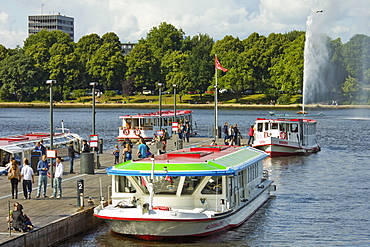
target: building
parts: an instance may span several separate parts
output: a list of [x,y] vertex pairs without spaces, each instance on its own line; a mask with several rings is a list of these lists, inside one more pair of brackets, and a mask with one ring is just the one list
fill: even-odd
[[126,55],[130,53],[133,49],[136,44],[137,43],[132,43],[128,42],[130,43],[122,43],[122,47],[123,55]]
[[49,31],[59,30],[64,32],[65,33],[69,34],[70,37],[73,42],[74,40],[74,18],[65,16],[58,13],[59,14],[47,15],[39,15],[29,16],[28,19],[28,30],[29,36],[33,34],[36,34],[42,30],[45,29]]

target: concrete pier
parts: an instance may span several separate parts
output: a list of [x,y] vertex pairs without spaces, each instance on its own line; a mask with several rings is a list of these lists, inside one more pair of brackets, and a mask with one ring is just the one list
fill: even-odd
[[[110,155],[111,151],[106,150],[99,157],[101,168],[95,170],[95,174],[79,174],[80,168],[79,159],[75,160],[74,168],[75,174],[69,174],[69,161],[63,161],[64,171],[62,185],[63,193],[61,199],[42,198],[42,197],[36,199],[38,176],[35,177],[31,199],[24,199],[23,194],[22,183],[20,182],[18,188],[19,188],[18,199],[11,199],[11,185],[6,176],[0,176],[0,202],[2,206],[0,208],[0,220],[4,223],[0,225],[0,246],[11,247],[25,246],[30,247],[35,246],[50,246],[63,241],[70,237],[81,233],[93,227],[102,221],[93,216],[93,208],[99,204],[100,192],[100,182],[101,184],[103,197],[108,201],[108,195],[111,183],[111,177],[106,174],[105,170],[114,164],[114,157]],[[35,228],[30,232],[23,233],[16,231],[11,231],[11,236],[7,229],[8,225],[6,221],[8,214],[8,201],[12,211],[14,202],[18,202],[23,205],[24,212],[31,220]],[[84,179],[84,203],[85,207],[81,208],[77,206],[77,180]],[[184,147],[200,144],[210,144],[211,138],[190,138],[190,143],[184,143]],[[174,145],[172,141],[168,139],[167,151],[174,150]],[[47,196],[51,196],[53,190],[50,186],[50,178],[47,190]],[[157,153],[156,145],[149,145],[151,152],[155,154]],[[89,196],[93,199],[94,205],[88,205],[88,200]],[[135,144],[132,157],[136,158],[136,153],[137,149]],[[223,144],[221,139],[219,144]]]

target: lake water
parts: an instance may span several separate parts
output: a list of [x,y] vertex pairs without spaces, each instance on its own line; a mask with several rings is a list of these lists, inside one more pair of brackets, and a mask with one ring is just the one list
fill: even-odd
[[[324,110],[324,117],[314,117],[317,121],[317,137],[322,149],[319,153],[306,156],[268,158],[264,161],[265,169],[269,170],[270,177],[278,187],[274,197],[270,200],[249,220],[241,226],[214,236],[198,239],[192,239],[188,242],[175,243],[179,246],[370,246],[370,226],[370,147],[370,109],[347,109],[345,110]],[[49,109],[12,109],[0,108],[0,136],[23,133],[31,131],[49,131]],[[104,224],[59,246],[174,246],[173,242],[149,242],[137,240],[110,233],[107,225]],[[96,133],[105,141],[105,149],[113,149],[120,124],[119,115],[146,113],[145,109],[98,109],[96,115]],[[91,109],[54,109],[54,126],[60,126],[60,121],[64,120],[66,127],[87,139],[91,132]],[[268,110],[241,110],[219,109],[219,125],[228,122],[246,128],[252,124],[257,117],[266,117]],[[209,109],[194,109],[194,119],[198,125],[211,125],[213,121],[213,111]],[[294,111],[278,110],[275,113],[294,113]],[[319,113],[318,109],[309,113]]]

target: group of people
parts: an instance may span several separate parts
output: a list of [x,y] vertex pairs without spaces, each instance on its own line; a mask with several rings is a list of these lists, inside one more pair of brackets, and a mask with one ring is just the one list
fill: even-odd
[[31,221],[27,215],[23,213],[23,206],[17,202],[16,201],[13,205],[13,209],[9,213],[9,217],[7,217],[7,221],[9,225],[10,229],[18,231],[26,232],[34,229]]
[[[227,145],[241,145],[240,143],[240,139],[242,139],[242,137],[239,129],[237,124],[231,125],[228,124],[228,122],[226,122],[223,127],[222,129],[224,140],[224,144]],[[248,135],[248,144],[246,145],[252,145],[254,140],[254,125],[253,125],[249,128]]]

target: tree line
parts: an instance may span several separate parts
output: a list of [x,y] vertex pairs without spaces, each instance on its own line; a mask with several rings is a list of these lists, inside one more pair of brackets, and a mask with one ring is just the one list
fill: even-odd
[[[228,69],[228,72],[218,71],[218,89],[226,89],[232,92],[237,101],[246,92],[267,94],[276,99],[285,93],[281,101],[288,101],[292,95],[301,94],[303,85],[305,31],[292,31],[284,34],[272,33],[266,37],[255,32],[243,40],[229,35],[218,41],[206,34],[198,34],[192,37],[186,35],[184,31],[164,22],[149,31],[145,38],[140,39],[133,49],[128,55],[124,55],[119,37],[112,31],[101,36],[93,34],[82,36],[77,43],[71,41],[68,35],[60,31],[50,31],[43,30],[37,34],[29,36],[24,42],[23,46],[9,49],[0,44],[0,100],[19,100],[23,101],[48,100],[49,96],[48,86],[45,82],[49,79],[56,80],[54,99],[59,100],[69,100],[74,90],[90,88],[90,82],[98,82],[98,87],[102,92],[115,90],[127,95],[144,89],[158,90],[158,82],[162,83],[165,90],[172,91],[173,85],[177,84],[177,92],[183,95],[188,92],[203,93],[214,89],[215,79],[214,55],[216,54],[223,67]],[[330,61],[323,73],[330,91],[346,103],[369,103],[369,93],[358,94],[365,91],[370,83],[370,37],[360,34],[354,36],[345,44],[339,39],[326,38]]]

